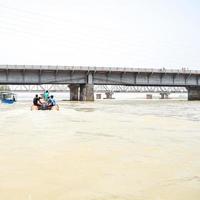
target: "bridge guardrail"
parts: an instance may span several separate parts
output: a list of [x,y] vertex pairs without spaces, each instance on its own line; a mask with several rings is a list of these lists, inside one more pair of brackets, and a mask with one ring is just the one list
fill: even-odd
[[46,65],[0,65],[0,69],[15,69],[39,70],[60,70],[79,71],[90,71],[94,72],[98,71],[113,72],[129,72],[156,73],[164,73],[191,74],[200,74],[200,70],[192,70],[184,68],[180,69],[176,69],[156,68],[138,68],[114,67],[101,67],[91,66],[93,67],[85,66],[62,66],[54,65],[56,66]]

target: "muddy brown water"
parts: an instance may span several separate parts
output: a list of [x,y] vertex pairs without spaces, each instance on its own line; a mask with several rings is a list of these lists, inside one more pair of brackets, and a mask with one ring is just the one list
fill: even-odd
[[150,101],[142,100],[105,100],[92,103],[60,102],[60,111],[30,111],[30,102],[19,102],[13,105],[0,104],[0,199],[6,200],[126,200],[200,200],[200,102],[190,102],[182,100],[155,100]]

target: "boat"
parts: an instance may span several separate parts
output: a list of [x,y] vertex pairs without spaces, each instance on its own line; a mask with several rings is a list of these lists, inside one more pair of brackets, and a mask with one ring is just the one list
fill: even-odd
[[31,108],[32,112],[34,110],[54,110],[59,111],[59,106],[58,105],[52,106],[50,107],[45,104],[40,105],[42,106],[38,106],[32,105]]
[[43,95],[40,95],[43,97],[38,97],[41,99],[39,101],[41,105],[40,106],[36,105],[32,105],[31,107],[31,111],[36,110],[54,110],[59,111],[59,105],[57,104],[53,106],[49,106],[47,101],[45,101]]
[[48,106],[47,102],[43,99],[40,100],[42,104],[41,105],[41,106],[32,105],[31,108],[32,112],[34,110],[57,110],[58,111],[59,110],[59,106],[57,104],[54,106]]
[[9,104],[14,104],[12,103],[16,102],[16,94],[9,92],[0,92],[0,99],[2,103]]

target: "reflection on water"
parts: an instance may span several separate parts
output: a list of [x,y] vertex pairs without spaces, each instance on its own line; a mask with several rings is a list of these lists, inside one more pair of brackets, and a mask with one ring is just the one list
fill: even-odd
[[8,105],[0,104],[0,200],[32,200],[36,199],[47,200],[130,200],[189,200],[200,200],[200,194],[200,122],[200,102],[191,102],[175,100],[166,101],[126,100],[107,100],[85,103],[60,102],[61,111],[30,111],[30,104],[26,102],[19,102],[14,105]]

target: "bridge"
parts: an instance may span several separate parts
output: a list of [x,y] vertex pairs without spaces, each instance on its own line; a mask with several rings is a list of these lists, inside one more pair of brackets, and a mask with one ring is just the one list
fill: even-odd
[[[164,92],[169,93],[187,93],[187,89],[184,87],[165,87],[139,86],[134,86],[114,85],[95,85],[94,88],[94,92],[99,93],[111,92],[116,93],[160,93]],[[68,92],[70,91],[68,85],[62,84],[47,84],[43,85],[9,85],[9,89],[13,92],[38,92],[43,92],[47,90],[51,92],[61,92],[59,93],[65,92],[63,93]]]
[[0,84],[19,85],[31,85],[54,84],[68,84],[70,91],[70,100],[93,101],[94,99],[94,85],[114,85],[131,86],[166,87],[183,87],[187,88],[189,100],[200,100],[200,70],[187,70],[183,69],[179,70],[155,69],[129,68],[113,68],[103,67],[59,66],[50,66],[28,65],[0,65]]
[[[105,93],[107,99],[112,98],[113,93],[148,93],[147,95],[147,96],[151,95],[149,93],[158,93],[160,94],[162,99],[168,98],[168,96],[172,93],[187,93],[187,89],[184,87],[172,87],[144,86],[134,86],[114,85],[95,85],[94,87],[94,91],[96,94],[96,96],[101,98],[101,93]],[[9,85],[9,90],[13,92],[18,92],[22,93],[27,92],[42,93],[47,90],[52,93],[52,92],[56,92],[63,93],[70,92],[68,85],[62,84],[47,84],[43,85]]]

